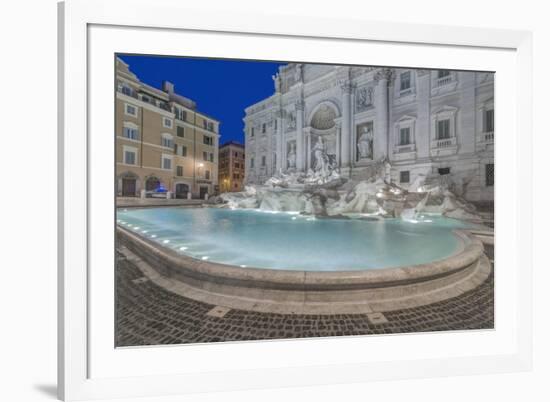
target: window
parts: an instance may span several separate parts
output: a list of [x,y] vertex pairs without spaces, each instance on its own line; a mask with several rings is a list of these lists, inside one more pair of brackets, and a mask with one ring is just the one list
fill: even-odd
[[181,109],[177,108],[175,108],[174,111],[176,119],[183,120],[181,121],[186,121],[187,117],[187,112]]
[[124,153],[124,162],[125,164],[134,165],[136,164],[136,152],[134,151],[125,150]]
[[162,158],[162,169],[169,170],[171,170],[171,158],[163,155]]
[[485,173],[486,185],[487,187],[491,187],[494,186],[494,164],[486,164],[485,167]]
[[172,127],[172,120],[170,118],[164,117],[163,118],[163,127],[170,128]]
[[123,137],[130,139],[137,140],[139,136],[138,131],[138,129],[133,127],[128,126],[124,126],[126,127],[123,127]]
[[438,78],[442,78],[450,76],[450,71],[448,70],[438,70],[437,77]]
[[187,147],[183,145],[180,145],[180,155],[184,157],[188,156],[187,155]]
[[406,145],[410,144],[410,127],[405,127],[407,128],[401,128],[400,130],[399,145]]
[[210,131],[214,131],[214,124],[212,122],[208,122],[207,125],[207,129]]
[[203,142],[205,145],[209,145],[212,146],[213,144],[213,137],[209,136],[205,136],[207,135],[203,136]]
[[133,91],[131,87],[126,84],[122,84],[121,88],[121,92],[124,94],[128,96],[133,96]]
[[266,155],[262,156],[261,161],[261,165],[262,167],[266,166],[266,156],[264,156]]
[[411,73],[412,72],[408,71],[400,74],[400,91],[405,91],[410,89],[411,87]]
[[239,174],[238,173],[234,173],[233,175],[233,179],[238,180],[239,178]]
[[251,168],[254,168],[254,158],[251,158],[250,160],[250,164]]
[[183,176],[183,166],[177,166],[176,173],[177,176]]
[[277,130],[278,126],[278,120],[276,119],[275,118],[273,122],[274,126],[274,129]]
[[164,147],[173,148],[174,145],[172,136],[168,134],[163,134],[162,137],[161,141],[161,145]]
[[401,171],[400,174],[400,183],[409,183],[410,181],[410,172],[408,171]]
[[214,155],[215,154],[211,153],[209,155],[209,161],[212,162],[214,161]]
[[449,139],[450,137],[450,119],[446,119],[444,120],[439,120],[437,123],[437,138],[438,140],[445,139]]
[[177,136],[183,138],[184,136],[184,127],[182,126],[177,126]]
[[491,109],[485,111],[485,120],[484,118],[485,125],[485,130],[483,130],[487,133],[495,131],[494,130],[494,111],[495,110]]
[[203,159],[204,161],[208,161],[208,153],[205,151],[203,151]]
[[450,174],[450,168],[448,167],[444,168],[438,168],[438,174],[441,175],[446,175]]
[[264,122],[262,125],[262,133],[266,133],[266,125]]
[[254,137],[255,132],[254,127],[251,127],[250,132],[250,136],[253,137]]
[[210,180],[210,172],[209,170],[205,170],[205,178],[206,180]]
[[137,107],[133,105],[129,104],[125,104],[125,113],[132,116],[137,117]]

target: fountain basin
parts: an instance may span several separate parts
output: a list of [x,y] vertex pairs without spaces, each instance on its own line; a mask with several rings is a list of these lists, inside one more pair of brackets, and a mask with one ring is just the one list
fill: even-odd
[[[133,210],[128,210],[117,215],[119,222],[117,229],[119,244],[139,258],[150,278],[178,293],[207,303],[235,308],[268,312],[318,314],[351,313],[366,313],[374,311],[387,311],[428,304],[458,295],[481,284],[490,273],[490,264],[484,255],[482,243],[467,231],[447,227],[448,234],[454,239],[453,249],[442,258],[418,264],[406,264],[390,267],[365,267],[361,268],[332,270],[296,269],[272,268],[234,265],[201,259],[184,253],[175,246],[177,239],[171,239],[171,243],[153,236],[150,231],[141,229],[146,222],[127,224]],[[365,221],[365,225],[380,223]],[[419,253],[425,254],[426,250],[420,249]],[[289,242],[289,253],[292,246]],[[338,260],[336,253],[334,259]]]

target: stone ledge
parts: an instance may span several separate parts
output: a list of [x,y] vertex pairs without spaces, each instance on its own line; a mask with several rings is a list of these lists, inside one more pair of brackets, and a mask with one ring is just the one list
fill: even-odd
[[118,228],[119,242],[128,248],[124,253],[139,261],[138,265],[150,280],[168,290],[186,297],[210,304],[251,311],[305,314],[365,313],[387,311],[429,304],[459,295],[480,285],[490,275],[489,262],[483,254],[481,242],[465,232],[456,232],[464,241],[463,249],[448,259],[420,266],[384,269],[376,271],[377,275],[373,275],[368,272],[327,272],[311,273],[311,278],[304,271],[283,271],[240,268],[196,260],[167,250],[124,229]]

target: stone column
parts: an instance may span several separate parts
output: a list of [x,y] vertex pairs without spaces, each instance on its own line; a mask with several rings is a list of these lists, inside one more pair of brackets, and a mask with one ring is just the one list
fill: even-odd
[[353,84],[348,80],[346,80],[341,83],[342,95],[342,109],[341,132],[341,166],[345,172],[348,172],[351,165],[351,148],[352,131],[351,116],[351,95],[353,88]]
[[277,151],[276,166],[276,173],[279,174],[287,166],[284,162],[286,158],[286,153],[285,151],[283,133],[284,133],[283,126],[284,122],[283,117],[283,110],[281,109],[276,112],[277,129],[276,134],[277,142],[276,153]]
[[455,125],[456,129],[455,134],[456,140],[460,145],[458,153],[472,153],[476,151],[476,81],[475,73],[471,72],[455,72],[458,76],[458,80],[461,92],[460,101],[460,114],[457,113]]
[[[417,116],[416,125],[414,131],[414,138],[413,138],[418,159],[424,159],[430,157],[431,135],[430,100],[430,90],[431,70],[417,70],[416,94],[417,98]],[[411,181],[414,179],[411,176]]]
[[336,131],[336,164],[340,169],[341,165],[341,122],[337,122],[335,127]]
[[311,160],[310,162],[311,154],[311,134],[309,128],[303,130],[304,134],[305,142],[305,160],[304,164],[305,166],[304,171],[308,172],[307,171],[311,166]]
[[388,113],[388,84],[391,78],[391,69],[382,69],[377,73],[375,78],[378,83],[376,90],[377,93],[375,101],[376,115],[374,145],[374,152],[373,159],[378,160],[387,156],[389,131],[388,122],[389,118]]
[[297,161],[296,165],[299,172],[304,172],[305,160],[304,144],[303,123],[303,117],[304,103],[301,99],[295,102],[296,120],[296,147]]

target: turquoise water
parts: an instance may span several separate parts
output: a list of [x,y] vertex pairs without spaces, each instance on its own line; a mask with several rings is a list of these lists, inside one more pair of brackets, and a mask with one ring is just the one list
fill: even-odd
[[424,263],[443,259],[458,251],[460,244],[452,229],[465,228],[466,224],[460,221],[439,216],[427,215],[415,223],[397,219],[371,220],[349,219],[320,219],[283,212],[275,213],[252,210],[239,210],[204,208],[147,208],[143,209],[122,209],[117,211],[117,223],[122,226],[177,252],[205,260],[245,267],[315,271],[338,271],[375,269]]

